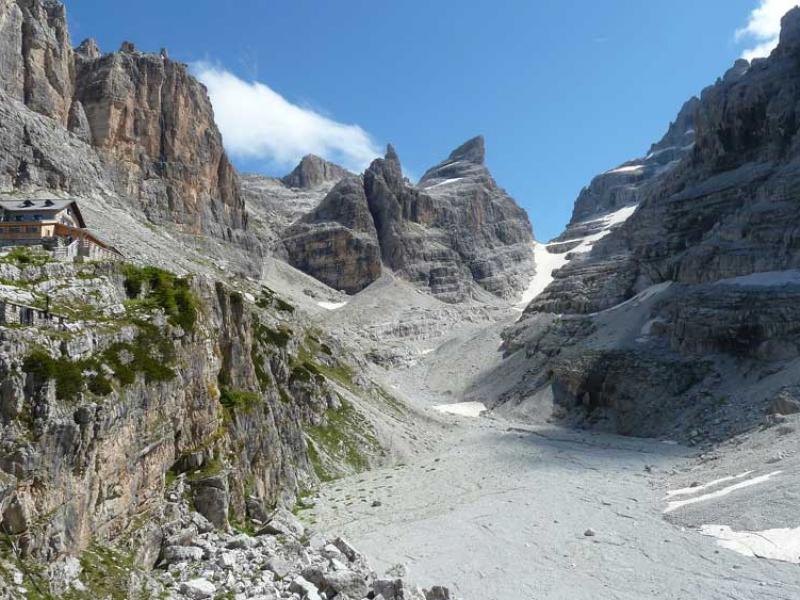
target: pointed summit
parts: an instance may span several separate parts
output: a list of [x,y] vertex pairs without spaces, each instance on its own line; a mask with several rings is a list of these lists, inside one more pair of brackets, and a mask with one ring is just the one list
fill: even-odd
[[485,144],[483,135],[479,135],[467,141],[450,153],[449,160],[454,161],[462,160],[478,164],[484,164],[485,154]]
[[399,164],[400,160],[398,155],[395,149],[392,144],[387,144],[387,147],[385,155],[385,160],[388,161],[395,162]]
[[380,175],[388,184],[394,188],[400,185],[403,179],[401,163],[398,155],[394,147],[388,143],[384,158],[377,158],[370,164],[365,173],[366,174]]
[[96,41],[92,38],[85,38],[75,50],[78,55],[88,60],[94,60],[102,56],[102,53],[99,48]]
[[311,189],[328,182],[335,182],[340,180],[349,174],[347,170],[337,165],[312,154],[308,154],[302,158],[300,162],[291,173],[280,179],[288,187],[304,189]]
[[485,144],[483,136],[479,135],[463,143],[450,153],[448,158],[427,170],[417,185],[423,188],[437,184],[444,180],[451,180],[468,178],[491,181],[491,176],[484,163],[485,151]]
[[800,46],[800,7],[796,6],[783,15],[781,22],[781,27],[778,48],[781,53],[794,53]]

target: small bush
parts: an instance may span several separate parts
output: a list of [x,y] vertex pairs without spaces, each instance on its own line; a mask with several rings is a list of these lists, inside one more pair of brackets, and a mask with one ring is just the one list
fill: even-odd
[[259,323],[256,327],[255,332],[257,339],[263,343],[272,346],[282,348],[286,347],[293,334],[291,330],[287,328],[273,329],[265,325]]
[[220,392],[220,403],[227,409],[232,411],[241,410],[247,412],[254,406],[261,401],[260,395],[254,392],[242,390],[237,390],[223,387]]
[[262,287],[261,293],[256,302],[257,306],[263,309],[275,308],[279,311],[291,313],[295,313],[295,307],[289,303],[277,297],[274,291],[266,287]]
[[189,286],[188,279],[178,277],[174,274],[165,270],[150,266],[140,268],[133,265],[126,265],[124,269],[126,294],[132,299],[138,298],[144,293],[144,299],[152,302],[164,311],[172,324],[182,327],[185,331],[192,331],[196,322],[198,303]]
[[78,361],[72,361],[66,358],[53,358],[42,350],[34,350],[23,361],[22,369],[27,374],[34,377],[43,383],[54,379],[56,386],[56,395],[58,399],[66,401],[75,399],[82,392],[88,383],[88,390],[97,395],[106,395],[111,392],[110,382],[103,376],[99,374],[84,377],[84,371],[96,371],[98,367],[97,362],[90,359]]

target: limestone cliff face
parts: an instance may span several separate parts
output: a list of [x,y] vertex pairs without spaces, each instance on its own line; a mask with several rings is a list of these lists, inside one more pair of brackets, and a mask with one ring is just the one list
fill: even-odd
[[75,101],[79,102],[85,114],[93,145],[107,153],[126,169],[124,184],[127,194],[138,199],[147,213],[160,221],[175,221],[194,233],[210,226],[221,236],[226,228],[245,229],[247,221],[237,175],[226,156],[205,88],[187,73],[186,66],[164,56],[137,52],[128,44],[121,51],[97,57],[87,53],[77,53]]
[[64,8],[61,3],[50,0],[3,0],[0,4],[0,86],[12,97],[23,102],[31,109],[59,121],[62,125],[66,125],[74,86],[74,67]]
[[364,175],[364,184],[370,211],[374,219],[384,263],[408,279],[430,289],[435,296],[448,301],[459,301],[467,295],[469,274],[462,264],[457,253],[447,245],[446,233],[435,228],[436,208],[431,197],[410,185],[403,177],[399,159],[394,149],[389,145],[385,158],[373,161]]
[[[664,140],[653,147],[647,161],[668,149],[678,162],[643,181],[623,183],[624,202],[637,204],[612,227],[592,215],[615,209],[619,194],[595,182],[580,196],[569,230],[556,241],[571,260],[555,274],[553,283],[529,305],[521,321],[508,332],[508,350],[524,352],[530,364],[526,381],[504,401],[546,390],[569,415],[581,415],[631,433],[674,434],[672,428],[713,418],[721,422],[733,421],[731,428],[752,426],[763,413],[764,405],[782,384],[796,380],[800,341],[794,322],[800,264],[800,168],[800,127],[796,99],[800,90],[800,9],[793,9],[783,18],[780,44],[769,58],[751,62],[739,61],[719,80],[686,106]],[[578,244],[588,245],[588,252],[570,251]],[[757,373],[758,385],[746,374]],[[670,381],[667,373],[681,373]],[[630,168],[644,163],[631,160]]]
[[695,116],[700,100],[694,97],[685,103],[661,140],[652,145],[646,156],[626,162],[619,166],[595,177],[587,187],[583,189],[576,200],[568,230],[557,239],[569,239],[574,232],[570,230],[589,220],[625,207],[638,204],[650,186],[661,178],[692,150],[695,137]]
[[[327,283],[334,278],[319,273],[337,271],[337,258],[343,258],[347,273],[347,286],[339,288],[352,293],[371,283],[381,272],[373,254],[376,244],[381,262],[404,278],[428,290],[438,298],[450,302],[459,302],[475,292],[477,286],[501,297],[512,297],[524,288],[532,271],[532,231],[526,214],[493,180],[483,161],[483,138],[475,138],[454,151],[446,161],[429,170],[418,186],[411,185],[403,176],[400,160],[394,148],[389,146],[385,156],[372,162],[361,178],[362,191],[356,195],[366,199],[366,210],[359,199],[360,224],[356,229],[366,242],[342,241],[341,231],[337,230],[337,243],[311,258],[312,246],[298,243],[301,231],[305,240],[322,240],[332,230],[330,205],[338,202],[339,192],[334,188],[319,207],[328,206],[322,211],[313,211],[287,230],[283,237],[293,264]],[[352,188],[354,180],[348,180],[347,189]],[[310,258],[318,262],[313,267]]]
[[[4,279],[36,298],[42,293],[37,282],[59,282],[57,290],[48,286],[52,308],[83,324],[61,332],[32,328],[2,328],[0,358],[0,524],[24,555],[41,560],[76,554],[93,543],[112,542],[134,554],[138,563],[152,567],[161,549],[162,525],[169,520],[165,487],[171,478],[185,478],[191,505],[219,528],[256,519],[263,523],[268,507],[291,504],[299,490],[311,486],[323,472],[327,438],[313,435],[325,429],[328,415],[337,414],[338,433],[348,438],[348,457],[359,456],[358,433],[370,431],[366,423],[349,432],[345,425],[356,422],[353,409],[340,398],[322,372],[329,364],[344,372],[332,350],[283,317],[291,307],[275,302],[267,289],[255,305],[222,285],[199,280],[190,285],[168,274],[111,265],[20,267],[5,262],[0,268]],[[144,308],[139,308],[136,299],[149,299]],[[309,446],[314,448],[314,462],[309,459]],[[176,303],[159,301],[169,295]]]
[[428,170],[419,182],[419,188],[434,201],[438,211],[433,226],[447,232],[448,244],[456,252],[476,283],[493,294],[506,298],[512,298],[527,285],[533,270],[531,244],[533,240],[533,233],[527,213],[496,183],[485,164],[485,149],[483,137],[479,136],[466,142],[452,152],[446,160]]
[[337,184],[315,209],[303,217],[283,234],[283,243],[287,251],[290,264],[332,287],[350,293],[356,293],[381,276],[380,247],[361,178],[348,177]]
[[292,172],[281,178],[270,177],[258,174],[242,174],[240,178],[251,230],[261,241],[263,246],[278,257],[288,260],[288,255],[281,238],[284,231],[314,210],[337,183],[352,174],[343,168],[313,155],[308,155],[302,159]]
[[[3,0],[0,5],[0,89],[5,95],[3,102],[21,101],[28,109],[49,117],[74,134],[77,139],[94,147],[103,164],[101,173],[96,173],[78,186],[125,197],[157,222],[173,222],[189,233],[207,233],[228,239],[241,238],[248,221],[236,173],[226,157],[205,88],[189,75],[185,66],[162,55],[139,53],[127,42],[119,52],[103,55],[90,39],[75,50],[71,49],[63,4],[50,0]],[[53,172],[51,154],[57,154],[59,149],[40,146],[35,151],[43,173],[37,177],[20,177],[8,172],[13,187],[39,186],[73,192],[74,186]],[[25,154],[29,145],[24,143],[14,148],[7,162]]]

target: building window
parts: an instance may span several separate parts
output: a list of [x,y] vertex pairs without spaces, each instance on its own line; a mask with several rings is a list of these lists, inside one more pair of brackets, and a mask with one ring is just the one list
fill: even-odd
[[34,233],[40,230],[38,229],[40,228],[33,226],[28,226],[30,227],[26,227],[26,231],[29,232]]

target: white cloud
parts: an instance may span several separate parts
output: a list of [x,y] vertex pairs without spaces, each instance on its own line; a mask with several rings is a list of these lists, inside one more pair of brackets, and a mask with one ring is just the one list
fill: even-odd
[[248,82],[220,67],[203,62],[192,65],[193,72],[208,89],[215,115],[215,119],[222,133],[226,149],[231,155],[251,159],[263,159],[266,165],[278,168],[293,167],[305,154],[315,154],[355,171],[360,171],[374,158],[382,153],[368,133],[356,125],[339,123],[312,110],[295,105],[266,85],[256,81]]
[[749,60],[766,56],[778,45],[780,30],[780,20],[790,9],[797,5],[797,0],[759,0],[759,6],[751,11],[746,25],[735,32],[736,41],[748,40],[748,42],[757,44],[743,51],[742,58]]

